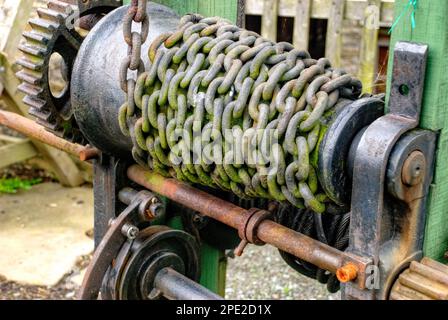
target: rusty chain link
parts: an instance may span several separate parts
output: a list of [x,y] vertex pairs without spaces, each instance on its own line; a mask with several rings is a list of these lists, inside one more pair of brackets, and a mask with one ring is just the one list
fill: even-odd
[[[137,81],[123,81],[127,71],[139,69],[142,64],[136,55],[141,47],[141,39],[130,32],[130,28],[124,28],[126,41],[130,46],[130,53],[123,63],[122,74],[122,88],[129,93],[127,101],[120,110],[119,120],[123,133],[131,136],[134,145],[133,156],[139,164],[180,180],[231,191],[241,198],[257,197],[289,202],[299,208],[307,207],[316,212],[324,212],[327,198],[320,188],[316,173],[316,156],[319,143],[325,132],[325,122],[339,103],[357,98],[361,92],[361,83],[341,70],[332,68],[328,59],[313,60],[307,52],[298,50],[286,42],[274,43],[253,32],[242,29],[221,18],[216,17],[206,18],[196,14],[183,16],[177,31],[159,36],[152,43],[149,50],[150,67],[138,77]],[[147,16],[137,14],[136,1],[134,1],[124,22],[133,20],[147,21]],[[226,135],[232,136],[236,144],[231,146],[225,139]],[[276,143],[269,144],[273,130]],[[224,139],[222,144],[217,143],[220,137]],[[191,160],[201,155],[198,162]]]
[[[132,0],[128,10],[123,20],[123,33],[124,39],[128,47],[128,53],[121,65],[119,75],[121,89],[126,93],[125,103],[120,108],[120,114],[126,113],[126,121],[120,123],[122,132],[126,135],[132,135],[133,118],[135,113],[135,102],[133,93],[136,85],[135,77],[129,77],[132,72],[137,73],[137,77],[144,72],[144,64],[141,58],[141,51],[142,45],[146,42],[149,31],[149,20],[146,9],[147,4],[147,0]],[[132,31],[133,23],[140,25],[140,31]],[[137,156],[135,148],[134,147],[133,154]]]

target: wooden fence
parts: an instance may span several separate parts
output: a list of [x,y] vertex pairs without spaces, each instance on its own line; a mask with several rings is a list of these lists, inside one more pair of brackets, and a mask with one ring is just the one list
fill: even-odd
[[[1,18],[0,25],[0,100],[3,106],[10,111],[28,116],[28,108],[22,101],[23,95],[19,93],[17,89],[19,82],[14,73],[18,70],[15,62],[19,54],[17,47],[21,39],[21,34],[25,27],[33,8],[33,0],[0,0],[1,9],[0,14]],[[86,180],[87,176],[84,171],[80,169],[75,160],[65,153],[49,146],[29,139],[20,139],[3,135],[0,138],[0,168],[4,167],[13,163],[29,159],[39,154],[43,156],[49,169],[53,172],[61,183],[68,186],[76,186],[81,184]]]
[[394,0],[245,0],[245,15],[261,16],[261,34],[268,39],[275,41],[277,36],[277,25],[278,17],[294,18],[293,43],[297,48],[308,50],[310,29],[310,19],[328,19],[325,47],[325,55],[335,67],[341,67],[342,39],[342,28],[344,20],[353,20],[358,21],[363,25],[362,38],[360,49],[360,67],[359,76],[363,82],[365,88],[371,89],[374,85],[378,61],[378,33],[380,27],[390,27],[393,21],[394,13]]

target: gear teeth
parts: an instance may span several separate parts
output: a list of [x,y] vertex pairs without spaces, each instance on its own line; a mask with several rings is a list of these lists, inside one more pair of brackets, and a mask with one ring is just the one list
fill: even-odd
[[50,112],[49,110],[45,109],[46,103],[44,102],[46,101],[39,98],[31,96],[32,95],[28,95],[23,98],[23,102],[29,106],[41,112]]
[[18,86],[18,90],[24,94],[36,97],[40,97],[41,94],[43,90],[40,87],[31,85],[27,83],[23,83]]
[[56,0],[50,0],[49,2],[48,0],[48,5],[47,5],[49,9],[60,12],[61,14],[62,12],[66,13],[67,8],[71,8],[71,5],[65,2],[60,1]]
[[55,100],[49,86],[48,73],[51,54],[57,52],[59,40],[67,42],[71,50],[62,54],[68,68],[71,68],[82,38],[75,30],[68,29],[65,23],[66,19],[76,12],[76,6],[73,1],[48,0],[46,8],[37,9],[37,17],[28,21],[31,30],[23,32],[24,42],[19,45],[19,49],[25,55],[16,62],[23,69],[15,74],[22,82],[17,89],[25,94],[24,103],[30,106],[29,113],[36,117],[36,122],[42,125],[49,131],[62,138],[84,144],[86,142],[73,117],[65,118],[61,115],[61,109],[70,109],[70,102],[67,98],[70,92]]
[[[19,91],[25,94],[23,101],[29,107],[29,113],[36,118],[36,122],[42,125],[49,131],[62,138],[74,141],[85,141],[73,117],[64,119],[60,113],[60,105],[69,105],[70,102],[65,100],[68,95],[61,99],[55,99],[49,86],[47,73],[49,69],[51,54],[57,51],[59,41],[63,40],[74,41],[66,38],[70,36],[80,40],[82,39],[76,35],[74,30],[68,30],[65,24],[65,19],[75,12],[74,6],[65,2],[54,0],[47,1],[47,7],[37,9],[37,17],[29,20],[30,31],[23,32],[24,42],[19,45],[19,49],[24,55],[16,63],[23,68],[15,74],[22,83],[18,87]],[[73,63],[74,57],[72,53],[68,53],[63,57],[68,64]]]
[[37,11],[39,18],[48,20],[58,24],[60,24],[64,19],[68,15],[62,13],[51,10],[50,10],[43,8],[38,8]]
[[24,70],[23,70],[16,73],[17,78],[29,84],[34,85],[40,85],[42,77],[41,76],[37,76],[34,74],[29,73]]
[[41,46],[28,43],[24,44],[20,44],[18,47],[18,49],[22,52],[26,54],[32,55],[38,57],[43,57],[46,53],[46,48]]
[[24,68],[37,72],[42,71],[43,63],[44,62],[34,62],[29,60],[25,58],[20,58],[20,59],[16,61],[16,63]]
[[[60,127],[59,124],[55,123],[51,123],[47,121],[44,121],[40,119],[36,116],[36,122],[47,129],[47,130],[56,135],[59,137],[64,138],[62,134],[59,131]],[[33,111],[30,107],[29,113],[34,116]]]
[[413,261],[408,269],[403,272],[393,286],[390,297],[391,300],[448,300],[448,266],[433,260],[425,257],[421,262]]
[[[35,108],[31,107],[29,110],[29,114],[30,114],[35,117],[44,122],[47,123],[51,120],[52,120],[52,116],[50,112],[41,111]],[[45,126],[46,128],[46,125]]]
[[58,26],[58,24],[54,22],[41,19],[30,19],[29,22],[30,26],[34,29],[51,35],[51,33],[55,32]]
[[38,43],[43,45],[47,45],[50,40],[50,38],[46,35],[41,33],[25,31],[22,34],[23,37],[30,42],[33,42]]

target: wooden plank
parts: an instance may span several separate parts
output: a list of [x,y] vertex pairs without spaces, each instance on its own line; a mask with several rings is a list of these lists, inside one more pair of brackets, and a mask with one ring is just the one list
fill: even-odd
[[369,93],[373,93],[375,80],[378,67],[378,58],[379,50],[378,45],[379,23],[379,18],[381,7],[381,0],[369,0],[369,6],[365,10],[365,16],[361,42],[360,59],[360,67],[359,78],[362,82],[364,92]]
[[[33,5],[33,1],[27,0],[22,0],[14,2],[18,6],[12,27],[15,30],[6,35],[7,40],[4,52],[0,52],[0,66],[4,69],[0,75],[0,79],[4,86],[4,91],[2,95],[2,100],[6,102],[9,108],[18,111],[23,115],[28,116],[28,107],[22,101],[23,96],[17,89],[19,82],[15,75],[18,67],[9,61],[15,61],[15,56],[17,52],[16,46],[21,36],[16,30],[23,30],[29,18]],[[49,162],[59,181],[63,184],[69,186],[78,186],[84,182],[81,172],[71,158],[66,154],[49,146],[33,141],[37,149]]]
[[21,138],[15,137],[2,134],[0,134],[0,141],[12,143],[16,143],[21,142],[25,139]]
[[295,47],[301,50],[308,50],[309,42],[310,23],[311,7],[311,0],[297,0],[296,5],[294,23],[293,43]]
[[[366,0],[346,0],[344,19],[351,20],[363,20],[364,16],[364,11],[368,4]],[[330,8],[331,0],[312,0],[311,9],[311,18],[318,19],[328,19],[330,15]],[[382,0],[382,5],[380,19],[380,26],[385,27],[390,27],[393,21],[394,15],[394,0]],[[280,0],[279,3],[278,15],[281,17],[295,17],[296,0]],[[246,14],[253,15],[257,15],[261,16],[263,13],[263,3],[259,0],[246,0],[245,10]]]
[[209,0],[205,1],[199,0],[155,0],[154,2],[160,3],[165,5],[171,8],[176,11],[179,15],[183,15],[187,13],[197,13],[201,14],[205,16],[219,16],[230,20],[236,23],[238,15],[238,8],[241,4],[236,0]]
[[325,55],[330,61],[334,67],[341,67],[342,39],[342,25],[344,16],[345,0],[333,0],[331,4],[330,11],[330,15],[328,21],[327,33],[326,38],[326,51]]
[[278,10],[279,0],[263,0],[263,12],[261,24],[261,36],[272,41],[277,41],[277,32]]
[[0,50],[10,55],[17,50],[17,47],[20,41],[24,23],[29,19],[30,12],[33,8],[33,0],[6,0],[2,7],[2,8],[7,14],[7,20],[2,26],[0,30],[2,35],[8,35],[1,38],[0,46]]
[[[436,155],[435,176],[430,191],[427,206],[427,217],[424,247],[424,254],[434,259],[442,261],[444,252],[448,249],[448,126],[448,61],[447,57],[448,51],[448,26],[446,22],[448,11],[448,0],[432,0],[430,1],[420,1],[418,8],[415,12],[416,26],[413,30],[411,26],[410,13],[404,14],[394,29],[392,34],[389,64],[388,90],[390,90],[391,72],[393,65],[393,50],[397,41],[411,41],[424,43],[429,45],[429,53],[422,109],[421,127],[439,132],[438,146]],[[396,0],[396,17],[400,14],[408,4],[408,0]]]
[[0,147],[0,168],[6,167],[12,164],[27,160],[34,157],[39,153],[30,141],[26,139],[20,142],[11,143]]

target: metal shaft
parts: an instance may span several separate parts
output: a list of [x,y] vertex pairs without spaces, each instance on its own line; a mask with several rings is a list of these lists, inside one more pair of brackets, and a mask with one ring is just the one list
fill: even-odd
[[87,147],[69,142],[49,132],[42,126],[32,120],[14,113],[2,110],[0,110],[0,124],[17,131],[29,137],[38,141],[52,146],[58,149],[78,157],[83,161],[95,158],[99,155],[99,151],[95,148]]
[[164,297],[171,300],[223,300],[223,298],[181,274],[171,268],[164,268],[157,273],[154,284],[157,289],[161,291]]
[[[151,190],[185,206],[239,230],[244,227],[249,213],[244,209],[226,201],[194,188],[175,179],[165,178],[158,174],[144,169],[137,165],[133,165],[128,170],[128,177],[133,181]],[[259,225],[257,231],[257,237],[263,241],[308,262],[333,273],[348,263],[352,263],[357,267],[360,272],[364,271],[368,263],[354,256],[345,253],[311,238],[272,221],[268,220],[264,220]]]

